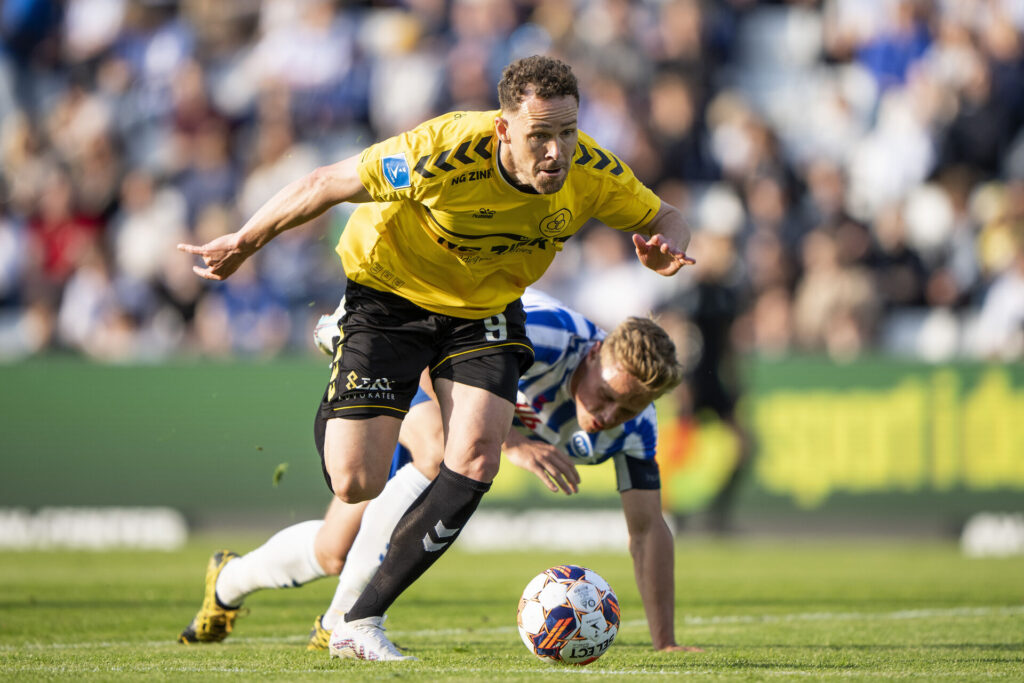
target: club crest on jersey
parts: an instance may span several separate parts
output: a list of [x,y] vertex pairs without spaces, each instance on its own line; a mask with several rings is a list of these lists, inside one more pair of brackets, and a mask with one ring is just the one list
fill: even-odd
[[563,208],[541,220],[539,227],[541,234],[547,237],[554,237],[560,235],[568,229],[572,221],[572,213],[567,209]]
[[381,160],[382,172],[385,178],[394,189],[401,189],[410,187],[410,172],[408,164],[403,153],[383,157]]
[[594,455],[593,446],[589,434],[583,431],[580,431],[573,434],[568,444],[568,449],[571,456],[578,458],[590,458]]

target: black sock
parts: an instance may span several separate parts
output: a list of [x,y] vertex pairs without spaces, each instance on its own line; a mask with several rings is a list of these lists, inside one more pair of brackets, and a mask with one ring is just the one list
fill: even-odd
[[474,480],[451,471],[442,463],[437,477],[411,506],[399,521],[391,537],[389,546],[382,563],[374,576],[345,617],[346,621],[382,615],[402,592],[426,571],[452,544],[477,507],[482,497],[490,489],[490,484]]

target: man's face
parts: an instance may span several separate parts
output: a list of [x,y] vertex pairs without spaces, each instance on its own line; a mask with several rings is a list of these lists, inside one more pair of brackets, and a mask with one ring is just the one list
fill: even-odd
[[600,343],[591,349],[573,377],[572,386],[578,422],[585,432],[594,433],[615,427],[635,417],[647,407],[658,395],[649,390],[635,377],[626,371],[615,361],[602,356]]
[[496,130],[503,144],[501,160],[506,169],[517,182],[531,187],[541,194],[557,193],[566,180],[577,143],[578,132],[577,127],[578,103],[573,96],[564,96],[547,99],[541,99],[531,94],[524,99],[516,112],[502,112],[496,121]]

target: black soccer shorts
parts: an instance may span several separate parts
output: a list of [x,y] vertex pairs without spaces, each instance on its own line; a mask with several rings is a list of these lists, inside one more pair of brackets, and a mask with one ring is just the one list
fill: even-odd
[[510,303],[501,314],[478,320],[458,318],[428,311],[394,294],[380,291],[349,281],[345,295],[345,313],[341,322],[341,335],[331,367],[331,377],[318,412],[318,421],[334,418],[361,419],[381,415],[404,416],[417,389],[419,377],[424,368],[429,368],[430,375],[484,389],[514,403],[520,375],[533,363],[533,350],[525,329],[525,313],[519,300]]

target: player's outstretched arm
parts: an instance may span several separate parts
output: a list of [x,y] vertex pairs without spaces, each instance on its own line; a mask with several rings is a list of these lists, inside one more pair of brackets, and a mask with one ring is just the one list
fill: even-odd
[[566,454],[556,447],[546,443],[530,440],[513,428],[502,445],[503,454],[515,465],[533,473],[553,492],[564,491],[567,496],[577,492],[580,478],[575,466]]
[[674,625],[674,549],[672,535],[662,516],[660,490],[646,490],[632,489],[622,492],[621,497],[630,539],[630,552],[633,558],[635,578],[640,592],[654,648],[660,651],[701,651],[697,648],[680,646],[675,642]]
[[687,265],[691,265],[696,262],[685,254],[690,241],[690,232],[682,215],[676,208],[662,201],[660,209],[653,219],[642,229],[647,237],[636,232],[632,238],[637,256],[642,264],[664,276],[671,276]]
[[302,178],[287,185],[256,211],[240,230],[217,238],[204,245],[179,244],[177,249],[203,258],[203,266],[193,266],[194,273],[206,279],[223,280],[237,270],[247,258],[280,233],[309,221],[341,201],[362,202],[371,200],[358,175],[358,156],[353,156],[335,164],[319,168]]

